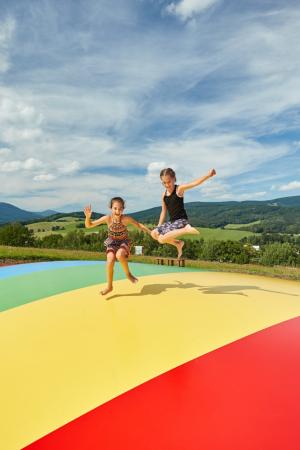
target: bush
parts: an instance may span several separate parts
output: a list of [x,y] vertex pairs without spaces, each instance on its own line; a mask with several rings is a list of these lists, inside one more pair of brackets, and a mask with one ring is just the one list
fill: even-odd
[[199,257],[205,260],[236,263],[243,264],[249,263],[251,255],[250,250],[246,247],[244,247],[242,243],[234,241],[224,241],[211,240],[204,242]]
[[266,265],[289,265],[294,266],[300,263],[299,252],[296,247],[288,243],[271,243],[273,244],[266,245],[263,250],[260,260],[261,264]]
[[45,238],[40,239],[37,241],[37,245],[40,247],[47,248],[62,248],[63,236],[60,234],[52,234],[50,235],[43,237]]
[[36,241],[35,242],[34,234],[33,230],[29,230],[28,228],[24,226],[19,223],[11,223],[0,228],[0,245],[21,246],[27,247],[34,246]]

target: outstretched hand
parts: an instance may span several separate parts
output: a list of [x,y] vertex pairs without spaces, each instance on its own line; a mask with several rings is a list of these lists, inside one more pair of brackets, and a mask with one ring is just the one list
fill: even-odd
[[216,173],[215,169],[211,169],[209,172],[209,177],[212,177],[216,175]]
[[90,219],[92,214],[92,210],[91,205],[89,205],[84,208],[84,213],[86,218]]

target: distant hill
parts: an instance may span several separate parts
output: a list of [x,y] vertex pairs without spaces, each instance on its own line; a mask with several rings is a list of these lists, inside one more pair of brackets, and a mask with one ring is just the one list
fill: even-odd
[[57,212],[50,210],[39,212],[32,212],[24,210],[13,205],[12,204],[0,202],[0,224],[12,222],[21,222],[34,221],[48,216]]
[[[194,226],[210,228],[222,228],[229,224],[249,224],[249,226],[241,229],[259,233],[264,232],[295,233],[300,233],[300,196],[293,196],[264,201],[244,201],[240,202],[236,201],[220,202],[190,202],[185,204],[190,221]],[[84,212],[80,211],[69,213],[59,213],[47,210],[42,213],[34,213],[22,210],[6,203],[0,203],[0,223],[15,221],[27,222],[34,222],[38,221],[42,218],[47,221],[53,221],[63,217],[68,216],[79,218],[84,218]],[[157,224],[161,210],[160,206],[129,214],[137,220],[146,223]],[[98,213],[93,213],[92,219],[100,217],[104,214]]]
[[6,203],[2,203],[1,201],[0,206],[0,223],[5,223],[15,221],[22,221],[38,219],[41,216],[35,213],[24,210],[21,209],[13,205]]
[[41,216],[39,217],[46,217],[51,216],[56,214],[60,214],[56,211],[52,210],[46,210],[41,212],[35,213],[38,214]]
[[287,197],[275,199],[267,202],[268,203],[275,205],[282,206],[290,207],[295,206],[300,206],[300,196],[290,196],[292,197]]
[[[224,227],[229,224],[249,224],[253,222],[260,222],[241,229],[256,232],[300,233],[300,196],[282,198],[266,201],[218,202],[192,202],[184,204],[190,221],[195,226],[213,228]],[[162,208],[158,207],[130,214],[137,220],[141,222],[157,223]]]

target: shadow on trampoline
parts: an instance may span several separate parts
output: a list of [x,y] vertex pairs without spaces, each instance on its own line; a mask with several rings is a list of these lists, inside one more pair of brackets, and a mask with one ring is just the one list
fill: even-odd
[[247,296],[249,295],[241,291],[249,290],[253,290],[273,293],[291,296],[300,296],[292,293],[263,289],[258,286],[239,285],[235,285],[213,286],[204,286],[193,283],[184,283],[179,281],[175,281],[175,283],[159,284],[151,284],[143,286],[140,292],[136,293],[121,294],[117,294],[107,297],[106,300],[110,300],[123,297],[141,297],[149,295],[158,295],[163,293],[170,289],[196,289],[202,293],[207,294],[212,294],[216,295],[220,294],[225,295],[234,295]]
[[296,294],[285,292],[270,290],[261,288],[258,286],[252,286],[242,285],[238,286],[232,285],[231,286],[225,285],[226,286],[204,287],[200,289],[203,293],[208,294],[226,294],[248,296],[246,293],[242,292],[238,292],[236,291],[253,290],[264,292],[274,293],[283,295],[294,296],[298,296],[300,295]]

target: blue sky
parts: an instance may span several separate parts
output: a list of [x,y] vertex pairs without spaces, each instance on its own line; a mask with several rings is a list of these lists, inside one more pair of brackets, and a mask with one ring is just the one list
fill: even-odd
[[88,202],[98,211],[105,211],[111,196],[120,195],[126,199],[128,212],[149,208],[160,204],[161,192],[159,173],[162,167],[175,167],[179,182],[187,182],[207,173],[214,166],[219,174],[201,186],[186,193],[186,201],[261,200],[300,194],[300,7],[298,1],[244,0],[82,0],[0,0],[0,200],[30,210],[54,209],[64,211],[79,210]]

